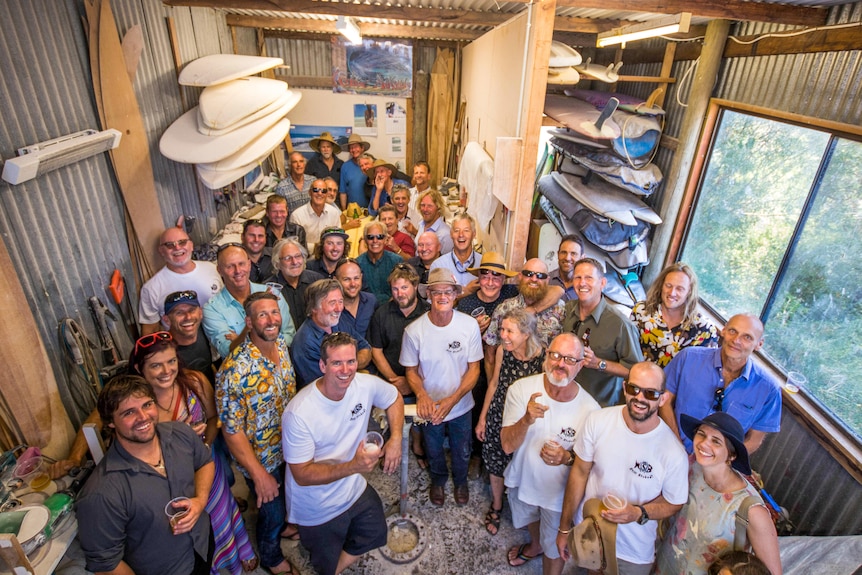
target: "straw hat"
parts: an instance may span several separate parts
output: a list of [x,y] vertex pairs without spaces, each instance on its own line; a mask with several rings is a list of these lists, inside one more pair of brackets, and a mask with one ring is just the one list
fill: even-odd
[[418,289],[421,298],[428,298],[427,293],[428,289],[435,285],[451,285],[455,290],[457,295],[462,292],[462,286],[458,284],[452,272],[443,268],[434,268],[429,271],[427,282],[423,284],[419,284]]
[[599,571],[606,575],[618,575],[618,568],[615,545],[617,525],[601,517],[601,500],[593,498],[588,500],[584,503],[583,514],[584,520],[572,529],[568,538],[568,549],[574,561],[578,566],[593,571]]
[[482,255],[482,259],[480,265],[476,267],[467,269],[468,272],[474,275],[478,276],[480,270],[487,270],[499,273],[511,278],[517,276],[518,272],[507,269],[502,256],[495,252],[487,252]]
[[369,142],[363,140],[361,136],[357,134],[351,134],[348,140],[346,148],[349,150],[350,144],[357,143],[361,145],[363,149],[363,152],[367,152],[370,149],[371,145]]
[[340,154],[342,150],[340,146],[329,132],[324,132],[319,136],[312,139],[309,144],[312,149],[316,152],[320,153],[319,146],[320,142],[323,141],[331,143],[333,146],[333,154]]
[[382,159],[377,159],[369,169],[364,172],[371,181],[375,178],[376,169],[379,167],[385,167],[391,170],[393,174],[397,171],[397,167],[390,163]]

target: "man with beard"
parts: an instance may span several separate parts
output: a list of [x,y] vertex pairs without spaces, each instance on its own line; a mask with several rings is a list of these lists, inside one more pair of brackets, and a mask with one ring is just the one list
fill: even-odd
[[[231,343],[247,324],[243,303],[251,294],[266,291],[266,286],[249,281],[250,259],[242,244],[230,243],[219,247],[217,257],[217,268],[224,282],[224,286],[204,307],[203,328],[208,339],[222,357],[227,357]],[[289,345],[295,334],[295,329],[289,314],[289,308],[281,296],[276,297],[282,316],[281,331]]]
[[361,168],[359,161],[360,156],[370,148],[370,143],[364,141],[360,135],[353,134],[348,138],[347,150],[351,158],[342,165],[339,186],[339,201],[341,210],[346,209],[349,203],[355,203],[360,206],[368,205],[365,193],[365,186],[367,182],[367,176]]
[[471,410],[475,404],[471,392],[478,378],[482,356],[481,337],[477,324],[472,318],[454,310],[455,297],[461,292],[461,287],[447,270],[439,268],[430,271],[427,285],[419,285],[420,295],[431,299],[431,310],[405,328],[400,359],[400,363],[405,367],[408,384],[416,395],[418,416],[427,422],[423,427],[431,481],[429,497],[432,505],[443,506],[445,499],[445,486],[448,480],[449,472],[444,450],[444,440],[448,434],[452,466],[455,503],[463,506],[469,502],[468,467],[471,448],[472,428]]
[[306,233],[303,227],[288,221],[289,215],[287,199],[274,193],[267,198],[266,205],[266,216],[264,220],[266,227],[266,247],[271,249],[278,241],[285,238],[294,237],[298,240],[301,245],[306,246]]
[[248,295],[244,305],[245,321],[248,335],[227,357],[217,375],[216,400],[223,433],[231,455],[246,480],[249,490],[250,501],[255,501],[258,508],[256,536],[262,566],[271,573],[292,573],[291,565],[283,555],[280,546],[281,535],[286,526],[285,492],[282,479],[284,475],[284,463],[281,440],[283,412],[296,391],[296,380],[288,349],[288,341],[281,332],[282,317],[279,300],[272,294],[265,291]]
[[622,403],[622,380],[628,376],[629,368],[635,363],[643,360],[636,329],[633,323],[605,300],[602,291],[606,283],[601,263],[591,258],[583,258],[575,264],[573,280],[578,299],[568,301],[565,306],[565,318],[563,322],[563,331],[572,332],[588,342],[583,368],[578,377],[578,381],[604,408]]
[[307,307],[307,319],[298,330],[291,349],[292,357],[297,372],[298,388],[302,388],[314,381],[322,375],[320,364],[320,347],[324,337],[332,332],[346,332],[357,340],[358,348],[357,357],[358,369],[363,369],[370,363],[371,357],[370,347],[364,336],[351,330],[343,316],[344,304],[343,289],[336,279],[323,279],[315,282],[306,289]]
[[451,236],[453,243],[453,250],[442,255],[432,263],[431,268],[443,268],[451,271],[462,288],[475,279],[469,268],[480,266],[483,256],[473,250],[473,242],[476,233],[475,222],[472,217],[465,213],[454,216],[451,227]]
[[620,575],[649,575],[655,559],[655,544],[658,521],[674,515],[688,499],[688,457],[673,432],[659,417],[658,410],[667,400],[664,371],[653,363],[642,362],[633,365],[625,385],[625,405],[605,408],[591,413],[577,433],[574,446],[575,462],[568,479],[556,543],[561,557],[568,560],[567,535],[582,518],[581,508],[585,501],[595,498],[601,499],[611,491],[619,494],[628,501],[623,508],[602,510],[601,515],[606,520],[617,524],[615,558]]
[[279,181],[274,191],[274,193],[287,199],[289,211],[293,214],[299,208],[309,202],[309,191],[315,180],[315,177],[305,173],[307,161],[301,153],[294,151],[289,156],[289,172],[287,177]]
[[[208,450],[185,422],[158,423],[158,410],[152,387],[140,376],[120,375],[110,380],[100,392],[97,407],[102,423],[114,431],[114,440],[82,490],[76,509],[79,526],[78,538],[85,556],[87,570],[98,573],[133,573],[145,575],[209,575],[214,547],[209,517],[205,508],[214,476],[214,466]],[[164,515],[165,503],[178,496],[189,497],[184,505],[188,512],[177,521],[169,523]]]
[[[396,211],[395,207],[391,205],[383,205],[378,212],[378,218],[386,227],[387,232],[389,236],[385,249],[394,253],[404,259],[408,259],[414,256],[416,251],[416,247],[412,237],[408,234],[399,230]],[[404,189],[404,186],[399,185],[392,188],[395,190]]]
[[434,261],[440,257],[440,244],[438,236],[431,230],[417,236],[417,245],[416,256],[407,260],[407,263],[413,267],[419,275],[420,279],[420,283],[426,283],[429,270]]
[[394,253],[384,250],[388,240],[388,236],[385,225],[378,221],[370,221],[364,228],[363,237],[368,249],[357,258],[356,262],[362,270],[363,278],[363,289],[372,292],[379,303],[386,302],[390,297],[390,290],[387,278],[396,265],[404,261]]
[[143,336],[163,329],[159,321],[164,315],[163,303],[166,296],[171,293],[184,290],[195,290],[202,305],[215,295],[222,286],[222,282],[216,267],[210,262],[192,260],[194,244],[185,231],[177,227],[166,229],[160,237],[158,250],[166,265],[142,286],[139,302],[139,319]]
[[323,230],[321,234],[321,240],[315,246],[313,253],[313,258],[307,262],[307,269],[321,274],[326,277],[333,278],[334,276],[336,264],[350,251],[349,237],[343,228],[337,227],[331,227]]
[[324,132],[319,136],[309,141],[309,145],[317,154],[307,163],[306,172],[315,177],[323,179],[332,177],[335,182],[339,181],[343,162],[337,155],[341,153],[341,148],[329,132]]
[[327,228],[340,226],[341,220],[340,210],[326,202],[327,192],[325,182],[321,179],[316,179],[309,190],[310,202],[293,211],[290,217],[292,223],[302,226],[306,233],[306,238],[309,249],[313,250],[319,241],[323,230]]
[[376,216],[380,207],[390,202],[392,190],[395,184],[407,186],[408,182],[392,177],[398,168],[392,164],[381,159],[377,159],[371,167],[364,170],[371,185],[371,197],[368,206],[369,215]]
[[440,250],[442,254],[446,254],[452,251],[454,246],[449,225],[445,221],[444,217],[445,209],[445,205],[442,197],[437,191],[429,189],[419,194],[418,201],[418,209],[421,215],[422,219],[418,226],[417,235],[421,235],[427,231],[433,231],[438,237],[440,244]]
[[164,303],[165,313],[163,320],[177,345],[177,355],[183,367],[203,373],[211,383],[215,384],[215,373],[212,348],[204,333],[202,325],[203,313],[197,294],[192,289],[179,292],[175,292],[167,296]]
[[272,265],[271,256],[265,253],[266,241],[266,231],[265,224],[260,220],[247,220],[243,225],[243,231],[241,236],[242,244],[245,247],[250,259],[251,266],[249,278],[252,282],[261,283],[270,275]]
[[368,292],[361,291],[363,280],[362,270],[356,262],[347,258],[338,263],[335,274],[335,279],[341,284],[344,298],[344,310],[342,314],[342,319],[351,333],[358,333],[367,338],[368,327],[377,305],[377,301],[374,295]]
[[306,256],[305,249],[295,239],[284,239],[279,241],[273,249],[277,271],[274,275],[267,278],[266,283],[276,283],[282,286],[281,295],[287,303],[294,326],[298,329],[306,319],[306,305],[305,292],[308,286],[320,279],[326,278],[322,274],[306,269]]
[[[384,473],[391,475],[401,466],[401,436],[404,420],[404,406],[399,394],[388,384],[375,376],[357,373],[356,341],[344,332],[326,335],[321,344],[320,367],[323,375],[316,383],[301,390],[288,406],[283,418],[283,447],[287,469],[286,480],[289,496],[290,518],[298,524],[303,547],[309,550],[311,561],[317,573],[331,575],[342,572],[366,553],[387,544],[387,525],[380,497],[362,475],[372,472],[381,462]],[[373,407],[385,410],[391,435],[384,445],[369,447],[365,440]]]
[[551,274],[549,285],[554,286],[558,286],[564,289],[563,301],[566,301],[578,298],[573,284],[574,264],[583,256],[583,241],[579,235],[570,234],[563,237],[560,242],[557,254],[558,258],[558,269]]
[[505,471],[505,479],[514,527],[528,529],[530,542],[509,549],[507,560],[510,566],[520,566],[543,553],[543,575],[560,575],[565,563],[556,549],[556,538],[569,470],[575,459],[572,449],[579,429],[588,414],[601,408],[598,403],[574,381],[583,361],[583,345],[573,334],[561,334],[552,341],[546,353],[543,373],[526,377],[513,383],[507,392],[500,438],[503,451],[513,456]]
[[421,217],[417,211],[412,206],[415,202],[415,195],[408,188],[401,186],[393,186],[391,202],[396,211],[396,217],[398,225],[398,229],[414,238],[416,235],[418,223],[421,221]]

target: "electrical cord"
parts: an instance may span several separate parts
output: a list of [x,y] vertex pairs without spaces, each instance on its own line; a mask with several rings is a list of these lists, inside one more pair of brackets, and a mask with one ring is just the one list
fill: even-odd
[[58,341],[64,356],[64,367],[66,375],[66,390],[74,405],[65,404],[65,408],[75,427],[79,427],[88,416],[95,408],[101,381],[99,368],[91,350],[95,347],[78,324],[72,318],[64,318],[58,324]]

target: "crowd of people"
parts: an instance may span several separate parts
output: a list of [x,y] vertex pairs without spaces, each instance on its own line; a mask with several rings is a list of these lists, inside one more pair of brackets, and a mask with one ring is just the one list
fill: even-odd
[[[393,165],[368,155],[369,144],[354,134],[347,143],[348,161],[339,160],[340,145],[326,132],[310,143],[319,156],[307,164],[302,154],[290,154],[290,173],[266,201],[266,218],[244,223],[241,243],[220,245],[215,263],[192,260],[193,242],[180,227],[164,231],[158,249],[166,264],[141,290],[140,313],[143,335],[135,344],[127,374],[107,382],[88,421],[101,424],[114,440],[83,491],[78,509],[81,543],[91,571],[174,574],[253,571],[259,565],[276,575],[294,572],[279,546],[282,537],[301,541],[319,574],[340,573],[364,554],[387,543],[381,499],[362,476],[379,468],[390,475],[400,467],[404,403],[417,404],[409,447],[430,478],[429,503],[467,505],[471,464],[481,465],[489,476],[491,495],[483,525],[490,537],[498,534],[507,502],[514,527],[525,528],[529,538],[500,558],[515,567],[541,556],[544,574],[559,574],[570,557],[587,568],[589,541],[601,542],[599,571],[616,574],[705,574],[726,552],[741,551],[773,575],[782,574],[776,533],[769,513],[750,481],[749,457],[779,425],[782,401],[777,384],[751,358],[763,341],[763,325],[754,314],[735,314],[720,331],[697,311],[697,277],[683,262],[668,266],[630,313],[603,296],[605,266],[584,254],[583,239],[572,235],[561,239],[554,273],[539,258],[526,261],[520,270],[510,270],[500,254],[475,251],[476,222],[465,212],[448,219],[442,196],[431,187],[428,164],[414,165],[412,189]],[[356,203],[375,216],[362,230],[359,258],[350,258],[348,205]],[[374,407],[384,410],[389,424],[383,446],[365,439]],[[54,465],[55,476],[82,462],[87,444],[79,437],[68,459]],[[240,514],[247,504],[256,506],[256,555]],[[231,495],[235,468],[248,484],[249,501]],[[182,511],[171,519],[165,515],[169,501]]]

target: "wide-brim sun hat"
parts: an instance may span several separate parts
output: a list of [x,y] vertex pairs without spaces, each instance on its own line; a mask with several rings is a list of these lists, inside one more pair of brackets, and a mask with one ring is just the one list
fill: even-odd
[[357,134],[351,134],[348,140],[346,148],[349,150],[351,144],[356,143],[360,144],[362,147],[364,152],[366,152],[370,149],[371,145],[369,142],[363,140],[361,136]]
[[318,137],[311,139],[309,144],[312,149],[316,152],[320,153],[319,146],[320,142],[324,141],[333,144],[333,154],[340,154],[342,150],[340,146],[333,137],[331,133],[327,132],[323,132]]
[[702,419],[696,418],[686,414],[681,414],[680,421],[680,426],[686,437],[693,441],[697,428],[704,424],[719,431],[733,446],[737,454],[730,466],[744,475],[751,475],[749,455],[744,443],[744,432],[740,423],[732,416],[725,412],[715,412]]
[[382,159],[378,159],[374,161],[372,166],[365,171],[366,176],[372,181],[375,177],[376,169],[379,167],[385,167],[391,170],[393,174],[398,171],[397,167],[390,163]]
[[518,272],[507,269],[503,257],[499,254],[495,252],[485,252],[482,256],[481,262],[479,266],[471,268],[467,268],[467,271],[472,274],[478,276],[480,270],[487,270],[499,273],[511,278],[517,276]]
[[462,292],[462,286],[458,284],[452,272],[443,268],[434,268],[429,271],[427,282],[423,284],[419,284],[418,289],[420,296],[427,299],[428,295],[427,292],[430,287],[437,285],[447,285],[453,287],[458,295]]
[[570,554],[577,565],[592,571],[598,571],[606,575],[618,575],[618,567],[615,544],[617,529],[617,524],[607,520],[601,516],[601,501],[595,497],[585,502],[582,513],[584,520],[572,529],[569,534],[567,543]]

